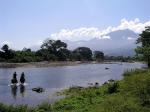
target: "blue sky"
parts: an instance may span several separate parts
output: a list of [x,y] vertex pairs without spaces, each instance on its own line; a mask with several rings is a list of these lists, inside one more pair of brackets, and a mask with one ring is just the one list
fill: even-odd
[[133,20],[136,18],[140,19],[141,24],[150,20],[150,14],[147,12],[150,10],[149,3],[150,5],[150,0],[0,0],[0,44],[7,42],[15,48],[21,49],[25,46],[30,47],[30,46],[38,44],[38,42],[47,38],[52,34],[58,32],[63,29],[69,29],[71,30],[85,27],[88,28],[94,27],[100,30],[106,29],[109,26],[118,26],[123,18],[126,18],[126,20]]

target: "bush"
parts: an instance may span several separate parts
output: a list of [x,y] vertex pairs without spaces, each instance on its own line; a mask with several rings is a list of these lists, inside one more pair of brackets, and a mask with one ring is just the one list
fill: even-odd
[[114,93],[118,91],[119,84],[116,82],[112,83],[110,83],[108,87],[108,93],[110,94]]

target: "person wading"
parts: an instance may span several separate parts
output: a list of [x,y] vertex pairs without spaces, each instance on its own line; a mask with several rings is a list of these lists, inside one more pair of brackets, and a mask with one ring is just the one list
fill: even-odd
[[20,78],[20,83],[23,84],[25,83],[25,76],[23,71]]
[[15,73],[14,71],[13,78],[11,81],[12,84],[17,84],[18,83],[16,71]]

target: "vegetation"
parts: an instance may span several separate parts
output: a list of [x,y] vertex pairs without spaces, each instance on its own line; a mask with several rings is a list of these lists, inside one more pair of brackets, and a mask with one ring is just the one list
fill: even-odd
[[99,87],[97,86],[90,87],[86,88],[78,87],[73,87],[69,89],[63,91],[59,94],[65,94],[66,98],[59,101],[52,105],[48,104],[49,103],[44,103],[36,107],[31,108],[26,105],[22,106],[10,106],[2,104],[0,104],[0,111],[3,112],[149,112],[150,110],[150,70],[132,70],[124,73],[124,79],[120,81],[116,81],[110,80],[106,83]]
[[3,45],[0,51],[0,62],[11,62],[15,63],[32,62],[49,61],[101,61],[105,60],[112,61],[110,60],[117,61],[121,61],[125,62],[126,61],[131,61],[136,59],[134,57],[112,56],[104,56],[104,53],[101,51],[92,51],[90,48],[86,47],[79,47],[73,50],[72,51],[67,49],[67,44],[63,42],[60,40],[52,40],[46,39],[41,46],[41,49],[40,49],[36,51],[32,51],[31,49],[27,48],[23,48],[23,50],[16,51],[11,49],[10,49],[8,45]]
[[106,55],[105,57],[104,55],[104,60],[109,61],[113,60],[114,61],[128,62],[137,61],[144,61],[138,57],[134,57],[126,56],[128,57],[122,56],[110,56]]
[[[17,63],[26,62],[31,62],[48,61],[90,61],[95,59],[91,58],[93,57],[93,54],[91,49],[86,47],[79,47],[72,51],[68,50],[67,48],[67,44],[63,42],[60,40],[54,40],[46,39],[41,46],[41,49],[40,49],[36,51],[31,51],[31,49],[25,48],[23,50],[19,51],[15,51],[9,48],[9,46],[7,45],[2,46],[0,53],[0,62],[13,62]],[[100,56],[105,54],[100,51],[96,51],[99,53],[101,53],[100,55],[99,57],[99,54],[96,54],[95,61],[97,59],[103,61],[104,57],[102,56]]]
[[0,103],[0,112],[51,112],[52,109],[50,104],[46,103],[44,103],[36,107],[29,107],[26,105],[19,105],[15,106],[11,105],[5,105]]
[[100,51],[94,51],[94,58],[96,61],[100,61],[104,60],[104,53]]
[[78,48],[74,50],[72,54],[76,57],[73,57],[77,60],[81,61],[81,60],[85,61],[83,60],[87,61],[85,60],[90,60],[91,62],[92,58],[92,52],[90,48],[84,47],[78,47]]
[[148,63],[148,67],[150,67],[150,26],[148,27],[146,27],[145,31],[143,31],[140,35],[140,36],[137,40],[137,44],[139,44],[141,45],[137,47],[135,51],[136,51],[137,55],[143,57],[142,59],[143,59]]
[[68,97],[56,103],[53,107],[54,111],[57,112],[149,112],[150,110],[150,70],[132,70],[131,72],[127,71],[124,75],[124,79],[120,81],[110,81],[106,84],[100,87],[92,87],[84,88],[74,87],[64,91],[64,94],[68,95]]

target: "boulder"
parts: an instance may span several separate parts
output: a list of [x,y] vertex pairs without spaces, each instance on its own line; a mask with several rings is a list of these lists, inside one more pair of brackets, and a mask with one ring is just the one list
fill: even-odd
[[41,93],[45,91],[42,87],[35,87],[37,88],[32,88],[32,91],[34,91],[38,93]]

